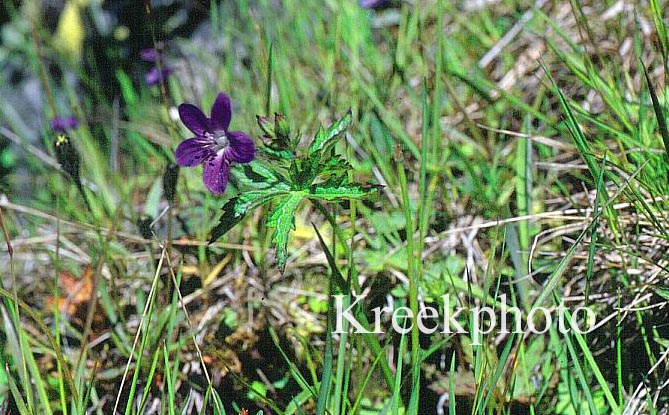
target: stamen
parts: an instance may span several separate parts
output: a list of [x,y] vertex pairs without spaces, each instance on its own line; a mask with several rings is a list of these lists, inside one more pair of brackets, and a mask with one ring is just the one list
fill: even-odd
[[219,150],[225,148],[229,145],[229,141],[225,132],[219,132],[221,133],[217,133],[214,137],[214,139],[216,143],[217,150]]
[[205,136],[215,142],[215,144],[213,149],[215,153],[217,153],[222,150],[229,146],[229,141],[225,132],[221,130],[221,132],[212,133],[206,132]]

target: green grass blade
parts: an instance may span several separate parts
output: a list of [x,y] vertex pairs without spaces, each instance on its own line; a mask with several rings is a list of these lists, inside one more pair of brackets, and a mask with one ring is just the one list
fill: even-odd
[[[584,356],[589,368],[593,373],[611,409],[611,413],[618,414],[621,412],[619,407],[608,385],[608,382],[604,378],[595,359],[582,334],[577,331],[578,328],[567,310],[565,310],[565,316],[571,331],[570,333],[575,339]],[[567,344],[571,346],[571,341],[567,339]],[[574,361],[579,360],[575,358]],[[568,338],[569,336],[564,337]]]
[[662,107],[659,102],[657,95],[651,81],[646,67],[644,63],[640,60],[651,98],[658,126],[663,142],[666,154],[669,160],[669,129],[668,131],[665,115]]

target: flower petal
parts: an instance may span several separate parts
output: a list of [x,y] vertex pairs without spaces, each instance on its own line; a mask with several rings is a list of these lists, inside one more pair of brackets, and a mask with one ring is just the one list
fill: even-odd
[[140,50],[140,58],[145,61],[150,62],[155,62],[157,59],[158,54],[155,48],[149,48],[145,49]]
[[211,112],[211,123],[213,127],[217,130],[227,131],[230,123],[231,117],[231,104],[230,99],[228,95],[224,93],[219,93],[212,107]]
[[58,116],[54,117],[51,121],[51,126],[53,130],[60,132],[65,132],[71,129],[76,129],[78,126],[78,120],[76,116],[70,115],[72,116]]
[[176,160],[179,165],[185,167],[194,166],[203,163],[208,158],[212,156],[211,144],[209,140],[199,137],[193,137],[180,143],[176,150],[175,155]]
[[388,0],[359,0],[359,6],[362,8],[376,8],[384,5],[390,1]]
[[224,192],[226,188],[228,180],[230,164],[224,157],[222,152],[215,157],[211,158],[204,163],[203,181],[210,191],[215,194],[220,194]]
[[165,80],[173,71],[172,67],[167,66],[163,66],[160,70],[157,66],[153,66],[146,75],[145,81],[148,86],[154,86]]
[[145,77],[145,82],[147,86],[154,86],[158,84],[159,84],[161,77],[159,69],[156,67],[152,67],[147,73]]
[[203,136],[205,132],[210,131],[210,121],[200,109],[194,105],[190,104],[180,104],[178,109],[181,120],[188,129],[198,136]]
[[227,134],[230,144],[224,151],[225,158],[230,161],[241,163],[249,163],[254,159],[255,147],[253,140],[244,133],[238,131],[234,131]]

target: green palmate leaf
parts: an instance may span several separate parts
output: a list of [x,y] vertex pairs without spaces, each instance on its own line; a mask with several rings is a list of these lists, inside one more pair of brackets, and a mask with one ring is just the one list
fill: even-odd
[[268,155],[268,157],[281,160],[285,160],[289,161],[293,159],[293,152],[289,150],[278,150],[271,147],[265,147],[262,151]]
[[304,190],[314,181],[318,173],[318,164],[313,162],[312,160],[301,158],[295,158],[291,164],[290,169],[290,177],[293,190],[294,189]]
[[274,171],[268,168],[264,165],[256,161],[251,162],[251,163],[240,166],[242,169],[235,169],[234,178],[236,185],[242,185],[256,189],[261,188],[273,188],[273,190],[288,190],[289,186],[286,182],[284,178],[277,176]]
[[240,202],[239,198],[233,198],[226,203],[222,208],[223,212],[218,225],[211,231],[210,243],[215,241],[226,233],[242,219],[244,215],[235,213],[238,209]]
[[275,228],[272,240],[276,245],[276,254],[277,266],[282,272],[285,267],[287,256],[287,244],[290,232],[294,224],[294,218],[295,212],[300,203],[307,195],[304,191],[293,191],[277,205],[274,211],[270,216],[267,222],[267,226]]
[[321,127],[315,137],[308,151],[309,156],[320,151],[328,150],[339,139],[339,135],[351,124],[352,116],[350,108],[345,115],[339,120],[332,124],[326,129]]
[[309,197],[314,199],[329,200],[327,201],[346,199],[361,199],[374,193],[381,187],[377,185],[345,184],[339,186],[333,187],[316,185],[311,187],[309,194]]
[[326,178],[336,177],[340,177],[347,180],[348,171],[352,169],[351,165],[343,158],[338,156],[334,156],[323,161],[319,164],[318,173],[319,179],[323,180]]
[[223,213],[218,224],[212,229],[209,243],[216,241],[244,218],[248,212],[276,198],[286,194],[287,190],[262,189],[264,190],[250,191],[246,192],[228,201],[222,208]]

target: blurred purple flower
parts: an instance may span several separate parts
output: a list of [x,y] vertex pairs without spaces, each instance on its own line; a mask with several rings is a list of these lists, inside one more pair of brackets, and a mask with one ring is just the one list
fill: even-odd
[[140,58],[145,61],[150,62],[156,62],[159,52],[157,52],[155,48],[148,48],[140,51]]
[[165,42],[161,41],[156,42],[154,47],[143,49],[140,52],[140,58],[145,61],[151,62],[155,62],[160,59],[161,55],[165,49]]
[[366,8],[368,9],[375,8],[387,5],[391,1],[389,0],[359,0],[359,6],[362,8]]
[[163,66],[160,68],[157,66],[153,66],[146,75],[145,81],[148,86],[154,86],[159,84],[163,81],[167,79],[167,78],[173,71],[172,67],[167,66]]
[[231,118],[231,105],[229,96],[224,93],[219,93],[211,109],[211,118],[207,117],[199,108],[191,104],[181,104],[178,109],[181,120],[187,128],[196,135],[180,143],[176,150],[176,160],[179,165],[186,167],[204,164],[203,180],[208,189],[215,194],[220,194],[224,192],[228,181],[231,162],[242,163],[249,163],[254,159],[255,147],[253,140],[243,132],[235,131],[228,131]]
[[146,75],[145,80],[147,86],[155,86],[166,80],[169,75],[173,72],[173,68],[163,63],[162,56],[163,47],[159,45],[157,48],[148,48],[140,51],[140,58],[145,61],[155,63],[155,64]]
[[64,133],[68,130],[72,130],[78,128],[78,120],[75,116],[72,115],[68,116],[55,116],[51,121],[51,128],[55,131],[59,132]]

